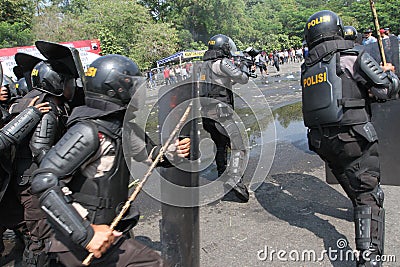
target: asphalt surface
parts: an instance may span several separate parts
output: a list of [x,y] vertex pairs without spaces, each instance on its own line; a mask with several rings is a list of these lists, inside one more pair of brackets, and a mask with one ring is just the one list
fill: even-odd
[[[249,203],[239,203],[231,194],[223,198],[200,207],[200,266],[220,267],[229,266],[329,266],[341,267],[355,266],[355,262],[347,259],[351,258],[349,251],[355,249],[352,205],[338,185],[330,185],[325,182],[325,166],[318,156],[308,150],[306,133],[301,116],[301,93],[299,73],[300,63],[283,64],[279,74],[269,65],[269,74],[266,79],[254,78],[253,82],[266,99],[269,107],[264,107],[266,113],[271,112],[272,120],[265,129],[260,126],[259,132],[268,131],[272,124],[275,131],[273,140],[267,140],[267,144],[275,144],[265,159],[272,162],[260,162],[268,169],[264,177],[259,177],[258,183],[253,184]],[[142,213],[142,219],[134,229],[135,238],[156,250],[161,251],[160,230],[160,222],[161,218],[160,203],[143,193],[137,201]],[[394,261],[393,254],[400,263],[399,233],[400,212],[397,207],[400,189],[392,186],[383,186],[385,193],[386,227],[385,253],[390,261]],[[248,184],[255,171],[262,147],[258,143],[264,141],[256,131],[249,130],[251,149],[249,163],[245,175],[245,180]],[[12,241],[7,241],[7,249],[4,257],[0,258],[0,266],[19,266],[20,250]],[[253,98],[255,107],[260,102],[257,95],[253,95],[251,90],[239,88],[237,105],[238,109],[247,112],[241,99]],[[201,173],[200,179],[211,180],[217,175],[213,164]],[[383,266],[400,266],[398,262],[388,262]],[[149,92],[150,97],[157,97],[157,90]]]

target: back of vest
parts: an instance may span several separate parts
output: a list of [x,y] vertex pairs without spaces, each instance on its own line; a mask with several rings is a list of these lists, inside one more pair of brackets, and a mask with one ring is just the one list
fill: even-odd
[[340,53],[335,53],[327,60],[323,60],[307,68],[303,63],[301,79],[302,87],[303,114],[305,126],[310,127],[317,127],[324,124],[333,124],[338,122],[342,119],[343,113],[343,109],[339,102],[342,98],[342,79],[336,74],[336,64]]
[[219,100],[219,101],[233,105],[233,97],[232,92],[219,83],[226,79],[229,80],[231,79],[228,76],[227,78],[218,76],[212,71],[212,66],[215,62],[215,60],[210,61],[203,62],[201,67],[199,80],[200,78],[200,88],[199,97],[207,97]]

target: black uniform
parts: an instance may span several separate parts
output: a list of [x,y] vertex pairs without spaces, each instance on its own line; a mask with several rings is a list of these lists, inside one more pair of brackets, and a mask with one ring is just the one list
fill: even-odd
[[[87,73],[88,77],[88,89],[86,93],[86,105],[75,108],[68,121],[68,131],[48,153],[35,173],[32,185],[32,191],[40,197],[41,207],[45,212],[51,225],[55,232],[48,251],[66,266],[82,266],[82,262],[88,254],[86,247],[94,236],[94,231],[90,224],[110,224],[119,211],[128,196],[129,171],[125,162],[122,144],[122,124],[127,105],[136,85],[134,76],[138,76],[139,71],[135,64],[127,58],[116,55],[108,55],[95,60]],[[158,254],[128,236],[127,232],[135,225],[138,219],[138,213],[135,209],[131,208],[116,229],[125,233],[100,259],[95,259],[90,266],[161,266],[165,264]],[[132,148],[125,152],[138,161],[144,161],[149,160],[143,134],[138,127],[133,124],[130,137]],[[120,93],[117,97],[109,92],[114,88]],[[114,68],[105,68],[109,64],[113,64]]]
[[[14,153],[13,145],[20,143],[36,126],[42,117],[42,113],[34,107],[30,107],[21,112],[17,117],[3,127],[0,131],[0,149],[1,153],[0,168],[0,212],[2,215],[0,221],[0,237],[6,229],[15,229],[22,226],[23,218],[23,208],[18,197],[18,187],[16,181],[12,177],[12,161]],[[0,254],[4,247],[1,238],[0,243]]]
[[[308,40],[311,44],[309,54],[302,66],[303,113],[305,125],[309,128],[308,135],[310,149],[318,153],[321,158],[326,161],[337,179],[353,203],[356,235],[356,248],[362,252],[367,250],[371,252],[371,261],[367,262],[363,259],[359,259],[358,266],[381,266],[374,256],[383,254],[384,230],[383,192],[379,185],[380,174],[378,150],[378,138],[373,126],[370,121],[370,105],[371,101],[379,100],[383,101],[395,96],[397,92],[398,78],[392,73],[384,73],[377,62],[368,54],[358,49],[353,49],[354,41],[345,41],[338,30],[338,35],[333,34],[319,41],[313,43],[313,29],[309,29]],[[321,11],[310,17],[308,27],[314,19],[326,16],[331,16],[326,21],[334,23],[339,21],[337,15],[329,11]],[[324,32],[329,32],[329,24]]]
[[40,96],[39,102],[48,102],[52,109],[46,114],[42,118],[35,129],[14,148],[16,152],[13,162],[13,171],[12,178],[18,183],[20,201],[24,208],[24,219],[29,232],[29,240],[26,246],[24,254],[24,261],[27,266],[36,266],[40,260],[45,260],[38,258],[44,257],[43,252],[46,241],[50,236],[50,228],[46,222],[46,216],[40,208],[39,202],[36,196],[32,195],[31,190],[32,172],[36,170],[47,151],[59,140],[66,130],[67,108],[62,101],[56,103],[56,97],[47,94],[37,90],[33,90],[14,105],[12,109],[12,113],[18,114],[20,110],[25,108],[26,103],[36,96]]
[[227,148],[231,147],[230,167],[227,173],[230,176],[225,184],[229,190],[233,189],[238,198],[247,202],[249,198],[249,195],[246,187],[243,183],[241,175],[244,170],[244,161],[247,155],[247,150],[237,127],[232,117],[234,105],[234,98],[232,90],[232,84],[237,83],[244,84],[248,82],[249,76],[247,65],[244,65],[240,69],[229,59],[236,50],[236,46],[230,38],[224,35],[220,34],[211,38],[209,42],[209,50],[206,51],[203,58],[204,62],[201,68],[200,77],[200,81],[203,82],[200,91],[203,128],[209,133],[217,148],[215,159],[217,166],[218,176],[220,176],[225,172],[227,165]]

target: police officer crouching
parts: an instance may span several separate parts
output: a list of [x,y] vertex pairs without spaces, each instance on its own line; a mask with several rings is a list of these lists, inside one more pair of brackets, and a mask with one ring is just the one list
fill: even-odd
[[[244,64],[238,67],[230,60],[237,50],[236,45],[230,37],[222,34],[218,34],[210,38],[208,44],[208,48],[203,57],[204,63],[201,69],[200,78],[202,85],[200,92],[202,111],[202,120],[204,129],[210,133],[212,139],[216,145],[216,154],[215,158],[219,178],[224,173],[229,176],[224,186],[229,190],[233,190],[237,197],[246,203],[249,199],[249,195],[248,190],[242,179],[241,174],[244,168],[244,160],[247,154],[246,148],[233,119],[234,97],[232,91],[232,86],[234,83],[247,84],[249,77],[249,72],[248,67]],[[229,169],[225,172],[227,165],[227,149],[229,145],[231,149]]]
[[[377,100],[382,101],[397,97],[399,79],[391,70],[393,66],[382,67],[367,53],[355,48],[353,40],[344,40],[344,31],[341,19],[333,11],[324,10],[314,14],[308,19],[305,29],[305,38],[309,49],[309,57],[305,59],[301,72],[303,111],[304,123],[309,128],[308,135],[310,149],[316,152],[325,161],[354,205],[355,237],[356,247],[361,253],[357,263],[358,267],[373,266],[382,266],[379,256],[383,254],[384,242],[384,210],[383,206],[384,194],[379,185],[380,181],[380,172],[378,150],[378,138],[374,128],[370,121],[370,103]],[[361,255],[368,255],[367,259]]]
[[[164,262],[158,254],[128,236],[128,232],[137,222],[139,215],[132,207],[117,226],[117,231],[112,231],[109,226],[114,218],[118,214],[121,203],[125,203],[128,197],[128,186],[130,175],[124,157],[124,152],[131,154],[136,161],[150,161],[157,156],[153,147],[149,157],[145,146],[140,141],[141,136],[136,136],[134,130],[130,138],[131,151],[123,151],[122,142],[122,124],[127,107],[140,84],[141,75],[137,65],[129,59],[120,55],[107,55],[94,60],[86,73],[87,85],[85,105],[74,108],[67,122],[68,131],[48,153],[35,173],[32,184],[32,192],[40,197],[41,206],[55,232],[51,243],[50,250],[64,266],[82,266],[82,262],[90,251],[96,258],[90,266],[164,266]],[[186,138],[178,142],[177,155],[183,158],[189,154],[190,140]],[[138,103],[143,103],[145,99],[135,99],[131,105],[134,109],[139,109]],[[162,164],[167,164],[169,160],[165,159]]]

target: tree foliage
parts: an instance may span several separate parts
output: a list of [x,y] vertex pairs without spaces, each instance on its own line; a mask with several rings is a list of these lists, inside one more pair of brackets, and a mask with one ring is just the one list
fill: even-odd
[[[270,51],[302,46],[304,25],[310,15],[320,10],[329,9],[339,14],[345,25],[351,25],[360,31],[374,26],[368,0],[173,0],[52,0],[1,0],[0,5],[0,47],[7,47],[19,45],[31,45],[35,40],[42,39],[56,42],[96,38],[100,38],[103,54],[118,53],[128,56],[137,62],[141,68],[149,68],[156,60],[182,50],[205,49],[208,39],[215,34],[222,33],[231,37],[241,50],[249,46]],[[379,0],[375,2],[381,27],[391,27],[393,33],[399,34],[400,18],[400,0]]]

